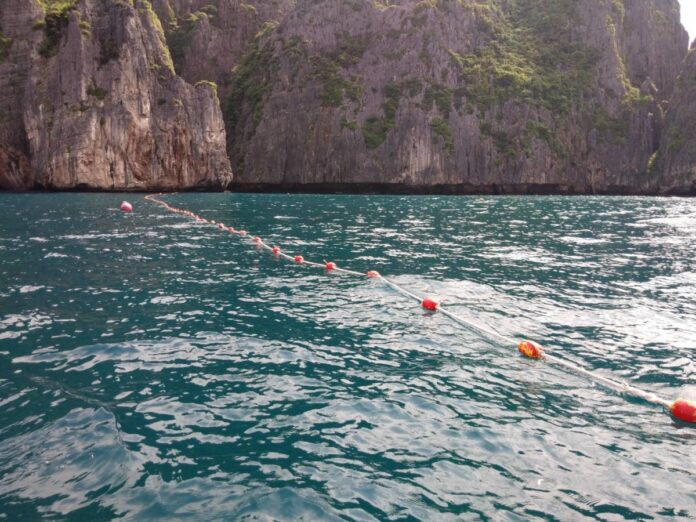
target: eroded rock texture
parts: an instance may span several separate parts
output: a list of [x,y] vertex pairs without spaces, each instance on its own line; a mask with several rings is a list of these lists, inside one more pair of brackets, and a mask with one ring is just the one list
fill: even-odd
[[687,57],[682,71],[677,80],[675,89],[670,102],[670,108],[667,113],[660,149],[653,160],[651,171],[657,179],[656,185],[661,193],[684,194],[696,194],[696,40]]
[[35,187],[121,189],[170,188],[223,188],[231,181],[230,157],[236,188],[335,189],[373,188],[396,191],[622,193],[694,193],[695,145],[692,139],[696,114],[691,78],[696,66],[679,19],[679,0],[151,0],[3,0],[0,7],[0,188]]
[[228,146],[239,184],[267,183],[285,185],[364,183],[419,187],[448,186],[464,191],[651,192],[655,184],[646,167],[657,147],[662,129],[662,100],[669,98],[687,47],[687,36],[680,24],[677,0],[529,0],[476,2],[451,0],[375,2],[300,1],[270,34],[260,38],[235,76],[227,106]]
[[3,35],[11,41],[0,67],[3,119],[0,123],[0,186],[4,188],[81,188],[115,190],[194,188],[222,188],[231,181],[231,171],[225,149],[225,129],[215,89],[208,84],[190,85],[175,74],[160,22],[149,2],[144,0],[126,1],[83,0],[75,3],[28,0],[3,0],[0,22]]
[[228,85],[233,75],[233,70],[240,62],[248,48],[258,35],[270,32],[277,26],[279,22],[295,5],[294,0],[251,0],[243,2],[238,0],[154,0],[152,4],[162,20],[169,47],[173,57],[177,73],[192,84],[201,81],[212,81],[219,85],[221,100],[224,100]]

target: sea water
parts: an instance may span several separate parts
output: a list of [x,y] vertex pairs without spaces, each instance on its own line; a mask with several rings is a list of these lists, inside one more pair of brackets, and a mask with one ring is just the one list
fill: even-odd
[[[427,313],[377,280],[353,278],[279,260],[242,239],[170,213],[134,194],[0,194],[0,520],[436,520],[612,520],[696,517],[696,430],[673,420],[663,409],[601,388],[583,378],[519,356],[514,345],[492,342],[438,314]],[[168,202],[261,237],[291,254],[360,271],[377,270],[415,293],[436,297],[458,315],[481,322],[512,338],[536,340],[561,357],[671,399],[691,392],[696,379],[696,200],[679,199],[578,197],[445,197],[183,194],[163,198]],[[122,198],[135,204],[132,215],[117,211]]]

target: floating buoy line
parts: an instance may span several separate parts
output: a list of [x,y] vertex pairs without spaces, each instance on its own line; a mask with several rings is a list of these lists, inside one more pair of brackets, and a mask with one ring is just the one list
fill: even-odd
[[[386,278],[376,271],[360,272],[339,267],[335,262],[327,261],[320,263],[307,260],[301,255],[289,255],[278,246],[268,244],[260,236],[250,236],[249,232],[242,229],[238,230],[222,223],[206,219],[192,211],[172,206],[156,197],[165,195],[163,194],[145,196],[145,200],[156,204],[171,212],[194,220],[199,223],[213,226],[225,233],[245,238],[253,244],[268,251],[274,256],[299,265],[304,265],[360,278],[377,279],[404,296],[417,302],[423,309],[444,315],[456,323],[489,339],[510,346],[517,345],[518,353],[532,360],[543,361],[585,378],[604,387],[664,408],[675,418],[688,423],[696,423],[696,402],[685,398],[670,401],[655,394],[638,388],[624,381],[604,376],[584,368],[575,362],[571,362],[549,353],[537,343],[529,340],[518,342],[511,338],[501,334],[487,325],[481,325],[457,315],[442,306],[440,302],[431,297],[422,297],[415,294]],[[120,207],[127,212],[133,211],[129,203],[127,208]]]

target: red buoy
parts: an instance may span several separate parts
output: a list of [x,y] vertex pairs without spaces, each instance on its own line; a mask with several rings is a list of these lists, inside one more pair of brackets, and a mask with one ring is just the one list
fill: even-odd
[[301,264],[305,261],[304,260],[303,256],[299,255],[298,255],[294,257],[294,259],[295,263],[300,264]]
[[225,225],[222,223],[218,223],[218,228],[222,230],[226,229],[225,228]]
[[232,227],[228,227],[227,231],[230,233],[234,233],[235,231],[236,230]]
[[520,342],[518,346],[518,351],[526,357],[534,359],[539,359],[543,358],[544,353],[542,348],[537,344],[531,341],[525,340]]
[[337,267],[337,265],[333,262],[326,262],[325,266],[326,270],[335,270]]
[[696,423],[696,402],[690,401],[686,399],[679,399],[674,402],[670,408],[672,415],[676,418],[685,422],[692,423]]
[[240,230],[239,233],[241,236],[245,236],[247,235],[247,231],[245,230]]
[[437,311],[437,310],[439,306],[439,302],[431,298],[427,297],[422,301],[421,305],[425,309],[431,311]]
[[272,249],[272,253],[276,256],[278,256],[280,253],[280,248],[276,246],[275,245]]
[[121,211],[129,213],[133,211],[133,207],[132,204],[126,201],[123,201],[120,205],[120,209]]
[[257,236],[253,238],[253,242],[258,244],[259,243],[261,242],[261,238]]
[[379,272],[375,271],[368,271],[366,275],[367,275],[368,278],[379,278],[380,276]]

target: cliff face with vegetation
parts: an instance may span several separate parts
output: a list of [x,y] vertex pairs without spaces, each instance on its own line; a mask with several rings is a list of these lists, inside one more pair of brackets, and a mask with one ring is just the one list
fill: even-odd
[[231,181],[231,170],[225,150],[225,129],[215,88],[208,84],[191,85],[176,75],[160,22],[148,1],[60,0],[3,0],[0,15],[0,25],[5,42],[0,70],[0,188],[88,188],[114,190],[190,188],[199,187],[221,188]]
[[235,173],[232,187],[333,188],[338,186],[371,187],[405,191],[647,193],[693,191],[695,155],[688,123],[696,120],[689,81],[695,67],[687,53],[687,36],[680,23],[678,0],[58,0],[5,0],[0,12],[0,87],[0,107],[8,116],[0,120],[0,187],[19,186],[125,188],[224,187],[231,178],[225,147]]
[[257,36],[273,29],[295,5],[294,0],[255,0],[248,2],[224,0],[153,0],[153,6],[162,21],[177,73],[190,82],[211,81],[218,85],[220,98],[224,101],[228,86],[234,74],[233,71]]
[[436,0],[390,2],[302,2],[268,35],[258,38],[234,78],[226,109],[228,147],[238,183],[310,184],[377,183],[417,187],[438,185],[464,191],[648,192],[656,189],[646,167],[658,144],[662,129],[662,101],[669,98],[687,47],[687,37],[680,25],[676,0],[613,1],[597,0],[531,0],[472,2]]
[[659,150],[651,162],[651,173],[658,178],[657,183],[662,191],[670,193],[683,194],[696,194],[696,40],[688,55],[681,73],[678,78],[666,117],[665,123]]

